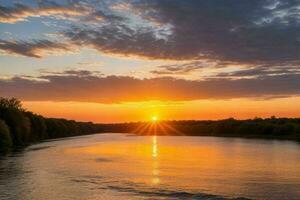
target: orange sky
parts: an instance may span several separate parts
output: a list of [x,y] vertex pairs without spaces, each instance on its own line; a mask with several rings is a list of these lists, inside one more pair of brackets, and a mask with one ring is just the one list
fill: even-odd
[[159,120],[170,119],[178,120],[181,119],[222,119],[232,117],[240,119],[259,117],[269,117],[273,115],[280,117],[299,117],[300,109],[300,97],[289,97],[291,98],[286,98],[263,100],[237,99],[227,100],[203,100],[174,102],[167,102],[155,101],[112,104],[86,103],[74,102],[32,102],[28,101],[23,103],[25,108],[48,117],[60,117],[82,121],[105,122],[148,121],[146,120],[151,120],[152,116],[158,116]]

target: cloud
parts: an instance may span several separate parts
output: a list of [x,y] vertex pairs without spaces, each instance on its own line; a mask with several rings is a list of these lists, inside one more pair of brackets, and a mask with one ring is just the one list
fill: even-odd
[[57,4],[54,2],[44,1],[48,3],[40,3],[38,7],[33,8],[22,4],[15,4],[14,7],[6,7],[0,6],[0,22],[3,23],[14,23],[25,20],[29,17],[54,16],[55,17],[64,17],[64,18],[72,16],[80,16],[86,14],[87,14],[87,10],[82,8],[80,9],[73,6],[73,7],[64,6]]
[[[299,67],[300,55],[300,2],[285,0],[254,0],[247,2],[238,0],[226,1],[212,0],[208,1],[180,0],[147,0],[99,1],[96,5],[94,1],[87,0],[83,1],[70,1],[65,5],[61,5],[52,1],[40,1],[36,7],[31,7],[16,3],[14,7],[0,7],[0,22],[12,23],[36,16],[43,16],[62,17],[67,16],[80,18],[75,22],[70,22],[61,33],[68,44],[73,46],[93,48],[103,53],[125,56],[136,56],[151,59],[162,59],[192,61],[203,60],[222,63],[226,62],[252,66],[261,66],[288,65],[296,63]],[[164,74],[189,73],[199,69],[195,66],[182,66],[165,67],[152,71],[153,74]],[[37,53],[26,53],[15,48],[11,52],[27,56],[40,57]],[[29,48],[38,46],[37,42],[21,42],[20,48],[25,45]],[[2,49],[8,45],[16,47],[18,42],[2,41]]]
[[[237,1],[223,1],[213,0],[209,1],[179,0],[170,1],[166,0],[141,0],[137,1],[129,1],[123,5],[131,4],[121,9],[125,12],[136,14],[144,20],[141,26],[134,21],[130,21],[127,23],[114,23],[99,27],[76,27],[65,31],[65,35],[73,42],[79,45],[88,46],[96,49],[102,52],[113,54],[138,56],[153,59],[189,60],[206,59],[233,62],[252,64],[266,64],[283,63],[299,61],[300,55],[300,13],[299,15],[300,2],[296,1],[278,0],[254,0],[250,2]],[[165,37],[159,37],[157,27],[152,26],[154,21],[166,29],[159,29]],[[148,22],[149,26],[145,27]]]
[[146,58],[149,57],[159,59],[167,57],[162,55],[165,53],[161,48],[165,48],[161,44],[166,42],[162,39],[157,39],[151,29],[146,28],[135,30],[127,26],[122,23],[114,23],[105,25],[95,30],[94,29],[74,28],[71,30],[65,31],[65,36],[74,44],[81,46],[87,46],[96,49],[101,52],[125,56],[138,56]]
[[199,61],[194,61],[190,62],[186,62],[182,64],[178,64],[164,65],[159,66],[154,70],[150,71],[150,73],[158,75],[186,75],[196,71],[200,69],[212,67],[216,67],[219,65],[215,62]]
[[[60,53],[71,52],[70,46],[64,43],[55,42],[47,40],[36,40],[31,42],[19,41],[12,41],[0,40],[0,50],[6,54],[19,55],[30,57],[39,58],[43,57],[43,56],[55,53],[56,54]],[[72,49],[73,52],[75,50],[73,49]]]
[[113,21],[116,20],[124,21],[124,16],[123,18],[108,12],[104,12],[105,8],[105,2],[98,2],[96,5],[95,2],[89,1],[71,1],[63,2],[66,4],[60,4],[55,1],[50,1],[46,0],[44,1],[38,1],[37,6],[28,6],[23,4],[17,3],[12,7],[5,7],[0,5],[0,23],[9,23],[14,24],[14,23],[27,20],[30,17],[50,17],[58,19],[69,20],[79,22],[83,24],[88,22],[89,23],[98,23],[107,20]]
[[217,77],[236,78],[260,78],[272,76],[287,75],[300,75],[300,68],[296,65],[292,66],[288,65],[273,66],[265,65],[261,65],[263,66],[248,67],[247,69],[243,69],[237,70],[230,72],[222,72],[216,75]]
[[56,71],[44,69],[40,69],[39,71],[42,75],[41,74],[40,78],[51,76],[74,76],[85,77],[94,76],[98,76],[98,77],[103,75],[104,74],[99,71],[82,70],[68,69],[70,70],[60,71]]
[[[30,17],[41,17],[45,16],[62,20],[70,20],[66,23],[58,25],[60,22],[51,20],[47,21],[40,21],[44,24],[55,29],[64,29],[68,26],[88,26],[86,25],[95,26],[100,26],[106,23],[103,21],[109,21],[109,25],[115,21],[121,22],[127,18],[125,17],[120,17],[109,12],[105,12],[100,9],[103,3],[99,2],[96,7],[91,1],[68,1],[63,4],[59,4],[54,1],[44,0],[46,1],[38,1],[36,6],[30,5],[32,6],[17,3],[12,7],[5,7],[0,5],[0,23],[9,23],[13,24],[17,22],[26,20]],[[0,50],[7,54],[17,54],[30,57],[40,58],[49,54],[59,54],[68,51],[71,47],[77,49],[76,44],[65,38],[63,33],[59,31],[43,34],[47,37],[57,38],[58,37],[64,41],[62,42],[49,41],[48,39],[14,40],[5,40],[0,38]]]
[[177,101],[205,99],[221,99],[244,98],[273,98],[285,96],[295,96],[300,95],[300,74],[292,74],[271,76],[267,76],[256,78],[227,79],[223,78],[201,80],[197,81],[171,78],[169,77],[162,78],[140,79],[122,76],[101,76],[84,71],[68,71],[64,73],[43,75],[36,77],[14,77],[10,79],[0,79],[0,92],[2,96],[15,97],[30,101],[76,101],[106,103],[113,103],[135,101],[160,100]]
[[48,16],[56,18],[66,19],[70,19],[74,17],[84,16],[88,14],[90,11],[89,7],[76,3],[70,3],[65,5],[61,5],[57,3],[54,1],[39,1],[37,6],[33,7],[18,3],[16,5],[15,3],[13,7],[8,7],[0,6],[0,23],[8,23],[13,24],[17,22],[23,21],[30,17],[37,17]]
[[92,25],[99,25],[99,22],[103,22],[104,24],[104,21],[108,21],[110,23],[121,21],[125,21],[126,19],[126,17],[122,17],[112,14],[107,14],[100,10],[95,10],[84,17],[80,20],[84,23],[87,22],[94,24]]

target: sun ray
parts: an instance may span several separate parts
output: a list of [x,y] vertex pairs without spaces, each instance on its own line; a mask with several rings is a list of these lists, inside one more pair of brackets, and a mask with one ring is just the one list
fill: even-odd
[[149,135],[153,135],[153,131],[154,125],[152,122],[150,128],[148,132]]
[[173,133],[175,133],[179,135],[186,135],[180,131],[176,129],[170,125],[166,123],[165,123],[161,125],[163,126],[167,129],[171,131]]
[[148,129],[152,126],[151,125],[150,123],[145,124],[143,123],[141,127],[138,131],[140,132],[137,132],[143,135],[145,134],[145,130],[146,131],[146,135],[148,131],[146,130]]
[[149,123],[145,124],[146,123],[141,123],[134,131],[134,133],[141,134],[143,134],[143,130],[144,132],[146,128],[147,129],[150,125]]
[[165,135],[169,135],[166,129],[163,125],[164,124],[160,123],[158,125],[160,129],[161,131],[162,129],[162,133]]

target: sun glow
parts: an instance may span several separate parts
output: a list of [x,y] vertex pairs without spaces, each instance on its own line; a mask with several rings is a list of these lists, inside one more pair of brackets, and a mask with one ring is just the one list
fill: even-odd
[[158,121],[158,117],[156,116],[152,116],[151,120],[152,118],[152,122],[154,122]]

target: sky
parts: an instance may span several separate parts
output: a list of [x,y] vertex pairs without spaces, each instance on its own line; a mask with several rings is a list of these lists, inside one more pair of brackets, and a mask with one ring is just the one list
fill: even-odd
[[170,120],[189,119],[223,119],[233,117],[239,119],[276,116],[281,117],[299,117],[300,105],[300,0],[253,0],[249,1],[233,0],[210,0],[204,1],[190,0],[27,0],[0,0],[0,96],[21,99],[25,108],[48,117],[61,117],[83,121],[110,122],[144,121],[156,116],[160,119]]

